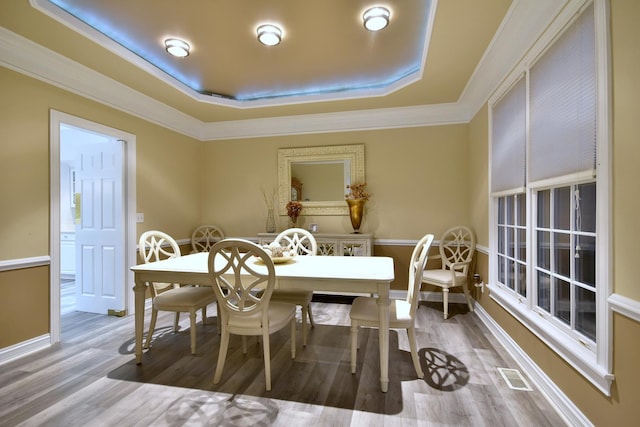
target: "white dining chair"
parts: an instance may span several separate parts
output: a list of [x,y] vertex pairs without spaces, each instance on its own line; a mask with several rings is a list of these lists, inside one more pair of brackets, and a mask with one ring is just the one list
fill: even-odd
[[[299,228],[290,228],[279,233],[276,237],[274,243],[278,244],[286,250],[295,252],[297,256],[313,256],[317,255],[318,246],[315,238],[309,231]],[[311,327],[315,326],[311,307],[311,303],[313,296],[313,291],[285,290],[274,290],[271,300],[276,301],[289,302],[301,307],[302,338],[303,348],[307,343],[307,316]]]
[[435,286],[442,288],[444,319],[448,319],[448,297],[450,288],[458,287],[462,287],[470,311],[473,312],[473,306],[468,288],[468,279],[469,269],[473,259],[476,245],[476,239],[472,230],[465,226],[455,226],[445,231],[439,243],[439,255],[432,257],[432,259],[441,259],[441,268],[425,270],[422,275],[422,283]]
[[210,248],[217,242],[225,238],[224,232],[218,227],[214,225],[201,225],[194,230],[191,237],[192,253],[205,252],[209,252]]
[[[418,307],[421,276],[427,262],[429,250],[434,238],[433,234],[428,234],[420,239],[413,251],[409,265],[408,286],[406,300],[391,299],[389,306],[389,327],[406,329],[409,341],[411,355],[415,370],[418,378],[423,378],[423,373],[418,358],[415,331],[415,315]],[[376,297],[357,297],[353,302],[350,312],[351,324],[351,370],[354,375],[356,371],[356,360],[358,345],[358,331],[361,326],[374,327],[379,327],[379,309]]]
[[[149,330],[144,348],[148,348],[156,326],[158,311],[168,311],[175,312],[174,332],[178,332],[180,312],[188,312],[190,316],[190,335],[191,353],[196,354],[196,311],[202,309],[202,320],[204,325],[206,318],[206,306],[216,301],[215,292],[209,287],[180,286],[177,284],[152,282],[150,286],[152,301],[152,313]],[[148,263],[181,256],[180,248],[175,240],[167,234],[160,231],[153,230],[142,233],[139,240],[139,253],[144,263]]]
[[209,252],[208,267],[214,283],[213,287],[217,297],[222,319],[222,331],[218,358],[213,383],[218,384],[221,378],[228,349],[230,334],[243,335],[242,350],[245,355],[247,351],[245,336],[262,336],[266,390],[271,390],[270,335],[289,325],[291,333],[291,358],[295,359],[295,335],[296,323],[295,318],[296,306],[290,303],[271,301],[276,279],[274,264],[267,252],[254,243],[240,239],[224,239],[213,246]]

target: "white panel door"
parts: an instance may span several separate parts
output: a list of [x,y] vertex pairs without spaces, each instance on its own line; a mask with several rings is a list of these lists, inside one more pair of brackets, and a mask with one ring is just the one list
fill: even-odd
[[80,194],[80,220],[76,227],[76,309],[80,311],[107,314],[108,309],[124,310],[124,285],[125,277],[124,254],[124,237],[123,162],[123,141],[114,140],[109,142],[86,145],[78,149],[78,157],[76,163],[76,187]]

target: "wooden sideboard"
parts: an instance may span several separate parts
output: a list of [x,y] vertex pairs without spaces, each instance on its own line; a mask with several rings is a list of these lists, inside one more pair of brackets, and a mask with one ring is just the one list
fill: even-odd
[[[334,234],[328,233],[313,233],[318,245],[318,255],[333,256],[371,256],[373,251],[373,234],[354,234],[338,233]],[[277,233],[258,233],[259,245],[265,245],[271,243],[277,235]]]

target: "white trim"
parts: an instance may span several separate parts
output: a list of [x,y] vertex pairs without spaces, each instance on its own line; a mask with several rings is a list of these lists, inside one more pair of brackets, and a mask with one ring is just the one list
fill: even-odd
[[482,245],[477,244],[476,247],[476,252],[482,253],[486,255],[489,255],[489,247]]
[[[596,129],[597,153],[597,191],[606,193],[607,197],[596,197],[596,217],[605,220],[598,220],[596,232],[598,237],[604,244],[597,245],[596,254],[599,289],[596,291],[610,296],[613,292],[614,277],[613,248],[613,238],[614,234],[613,223],[613,159],[612,152],[613,148],[612,103],[613,91],[611,87],[612,75],[611,71],[610,32],[609,24],[610,20],[609,0],[594,0],[596,67],[597,81],[597,125]],[[596,299],[597,312],[605,314],[597,319],[597,334],[601,337],[606,337],[606,342],[602,339],[597,348],[597,354],[598,360],[609,372],[613,372],[613,317],[606,300],[604,297]]]
[[50,337],[48,333],[16,344],[11,346],[0,349],[0,365],[7,363],[30,354],[50,347]]
[[[525,193],[526,189],[526,187],[518,187],[513,189],[494,192],[490,193],[490,197],[495,198],[496,198],[513,195],[516,194]],[[492,124],[492,121],[489,122]]]
[[59,343],[61,338],[60,287],[60,135],[59,129],[62,123],[96,132],[105,134],[124,141],[124,168],[125,172],[124,185],[125,196],[124,241],[125,272],[124,295],[124,308],[128,314],[133,314],[135,309],[133,292],[134,276],[128,266],[137,264],[136,249],[136,236],[137,232],[136,215],[136,135],[51,109],[50,114],[50,210],[50,252],[51,256],[50,273],[50,330],[51,344]]
[[374,239],[374,245],[381,246],[415,246],[418,242],[418,240],[396,239]]
[[567,425],[576,426],[593,426],[591,422],[579,409],[546,374],[507,333],[484,309],[481,305],[476,304],[474,308],[476,314],[493,335],[514,359],[519,366],[548,401],[566,421]]
[[611,310],[636,321],[636,322],[640,322],[640,302],[618,294],[613,294],[609,296],[607,301]]
[[[427,302],[436,302],[443,303],[442,291],[424,291],[419,293],[419,300]],[[467,305],[467,301],[463,292],[449,292],[448,299],[448,303],[455,303]],[[476,301],[472,298],[472,302],[474,307],[478,306],[477,305]],[[406,291],[403,290],[404,294],[403,298],[406,298]]]
[[0,272],[4,271],[8,271],[49,265],[51,262],[50,256],[46,255],[45,256],[31,257],[27,258],[4,260],[0,261]]
[[489,46],[478,64],[459,99],[459,103],[468,107],[470,112],[470,117],[474,117],[485,104],[495,89],[515,65],[514,59],[522,58],[551,22],[562,9],[567,1],[547,0],[514,0],[512,4]]
[[8,30],[0,26],[0,64],[15,71],[92,100],[193,138],[199,139],[203,123],[194,118],[112,79]]
[[243,138],[340,132],[372,130],[458,124],[468,123],[472,117],[468,107],[459,103],[441,104],[354,111],[335,113],[310,114],[301,116],[290,116],[215,122],[203,124],[202,140],[211,141]]

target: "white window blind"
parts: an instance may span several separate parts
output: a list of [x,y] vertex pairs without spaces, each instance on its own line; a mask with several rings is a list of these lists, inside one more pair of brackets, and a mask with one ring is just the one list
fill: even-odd
[[596,106],[597,96],[595,66],[595,36],[593,6],[590,6],[545,53],[530,70],[530,146],[529,181],[534,182],[551,178],[589,172],[595,175],[596,141]]
[[511,89],[492,107],[491,188],[491,193],[503,192],[511,190],[517,192],[524,192],[525,180],[526,128],[526,91],[525,80],[522,76]]

